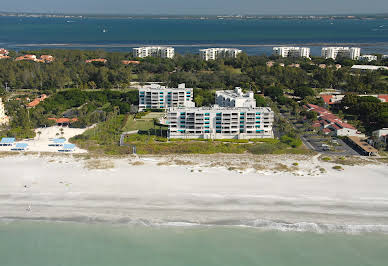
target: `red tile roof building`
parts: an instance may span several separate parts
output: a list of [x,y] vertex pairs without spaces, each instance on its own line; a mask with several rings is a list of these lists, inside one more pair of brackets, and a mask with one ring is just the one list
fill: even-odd
[[333,114],[328,110],[322,107],[315,105],[311,104],[307,104],[307,106],[303,106],[309,111],[312,111],[318,114],[318,120],[314,121],[312,126],[315,128],[319,128],[326,134],[330,134],[338,136],[364,136],[359,133],[355,127],[347,123],[342,121],[340,118]]
[[42,60],[46,63],[53,62],[55,58],[53,56],[49,55],[41,55],[40,60]]
[[3,48],[0,48],[0,55],[7,56],[9,53],[9,51]]
[[32,55],[28,54],[26,55],[20,56],[16,58],[15,57],[15,61],[31,61],[43,63],[49,63],[53,61],[54,61],[55,58],[53,56],[49,55],[41,55],[41,57],[39,58],[36,57],[36,55]]
[[85,61],[85,63],[100,62],[105,64],[106,62],[107,64],[107,59],[99,58],[97,59],[90,59]]
[[36,55],[25,54],[27,55],[20,56],[15,59],[15,61],[21,61],[26,60],[33,61],[37,60],[37,59]]
[[40,102],[45,100],[48,96],[46,94],[42,94],[41,96],[35,99],[26,105],[29,107],[34,107],[40,104]]
[[388,94],[381,94],[377,96],[382,102],[388,102]]
[[133,64],[140,64],[141,62],[140,61],[126,60],[122,60],[122,62],[121,60],[122,64],[126,65]]
[[72,122],[77,122],[78,120],[78,118],[48,118],[48,120],[51,120],[60,125],[74,123]]

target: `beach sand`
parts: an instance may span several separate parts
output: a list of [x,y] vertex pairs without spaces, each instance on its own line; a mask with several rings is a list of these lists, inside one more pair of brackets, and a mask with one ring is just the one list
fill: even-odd
[[250,155],[191,155],[156,157],[129,157],[120,159],[104,158],[93,159],[86,156],[66,155],[54,155],[40,156],[23,154],[0,158],[1,175],[0,180],[0,219],[20,219],[85,222],[89,223],[102,222],[126,224],[138,223],[153,225],[229,225],[250,226],[284,230],[309,231],[388,231],[388,168],[386,164],[376,163],[357,166],[342,166],[345,170],[339,171],[332,168],[335,164],[318,160],[318,156],[277,155],[256,156]]
[[[53,143],[52,139],[59,138],[65,138],[66,142],[64,143],[69,143],[68,140],[73,137],[81,134],[89,128],[80,129],[82,128],[74,128],[55,126],[51,126],[53,127],[39,128],[35,129],[36,135],[34,139],[28,139],[17,142],[23,143],[27,143],[28,147],[27,151],[34,152],[58,152],[59,147],[53,147],[48,145]],[[76,153],[87,153],[87,151],[76,147],[74,151]],[[11,147],[5,147],[0,147],[0,151],[10,151]]]

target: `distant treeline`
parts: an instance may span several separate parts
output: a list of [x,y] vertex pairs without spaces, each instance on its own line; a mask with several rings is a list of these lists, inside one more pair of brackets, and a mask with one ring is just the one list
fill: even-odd
[[[148,58],[140,59],[141,63],[137,65],[124,65],[121,60],[133,59],[131,53],[108,52],[100,50],[94,51],[66,50],[41,50],[20,52],[39,55],[48,54],[55,56],[55,61],[47,64],[34,62],[22,61],[15,62],[11,59],[0,59],[0,90],[4,90],[6,85],[13,90],[24,89],[34,89],[50,93],[62,88],[95,89],[120,89],[127,88],[131,81],[145,82],[154,81],[164,82],[171,86],[175,86],[179,83],[186,83],[188,87],[207,89],[231,88],[238,86],[260,91],[272,86],[278,87],[283,90],[301,87],[322,88],[330,87],[347,91],[363,93],[388,93],[387,71],[364,72],[351,70],[350,66],[358,62],[346,59],[341,59],[336,62],[330,59],[314,58],[310,60],[298,58],[281,58],[262,56],[249,56],[243,53],[235,59],[222,59],[214,61],[201,61],[198,55],[178,55],[173,59]],[[108,59],[106,64],[99,62],[85,63],[85,59],[102,58]],[[265,65],[270,60],[276,61],[272,68]],[[378,61],[373,64],[388,65],[388,61]],[[341,64],[342,68],[336,70],[335,63]],[[297,62],[301,67],[287,66]],[[10,52],[11,58],[16,56],[16,52]],[[320,68],[318,64],[325,64],[326,68]],[[279,63],[284,63],[287,67],[281,67]]]

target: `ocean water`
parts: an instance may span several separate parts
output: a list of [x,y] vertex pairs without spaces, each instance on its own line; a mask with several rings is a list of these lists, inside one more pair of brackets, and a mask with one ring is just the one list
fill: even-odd
[[253,228],[231,227],[187,227],[171,226],[167,227],[147,226],[116,226],[105,224],[90,224],[43,222],[0,222],[0,266],[118,266],[125,265],[148,266],[201,266],[229,266],[249,266],[253,265],[274,266],[329,266],[355,266],[359,265],[382,266],[387,265],[388,257],[388,236],[383,234],[364,234],[354,235],[334,233],[318,234],[312,233],[265,231]]
[[199,48],[227,46],[240,48],[249,54],[271,54],[272,46],[281,44],[312,45],[312,54],[319,55],[321,46],[329,44],[351,44],[361,46],[364,53],[388,53],[388,20],[377,19],[371,20],[305,20],[301,19],[283,20],[241,20],[143,19],[69,18],[38,18],[16,17],[0,17],[0,46],[16,50],[27,49],[56,48],[85,49],[103,49],[111,51],[130,51],[132,47],[143,44],[148,45],[171,45],[175,47],[178,53],[197,53]]

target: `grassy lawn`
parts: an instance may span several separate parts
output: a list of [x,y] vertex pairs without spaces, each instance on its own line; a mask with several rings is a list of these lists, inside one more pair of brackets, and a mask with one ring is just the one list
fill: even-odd
[[122,129],[124,131],[135,131],[133,130],[147,131],[154,128],[159,128],[158,126],[154,125],[154,118],[158,118],[162,116],[162,113],[152,113],[152,112],[139,119],[135,119],[133,115],[129,115],[129,116],[125,125]]

